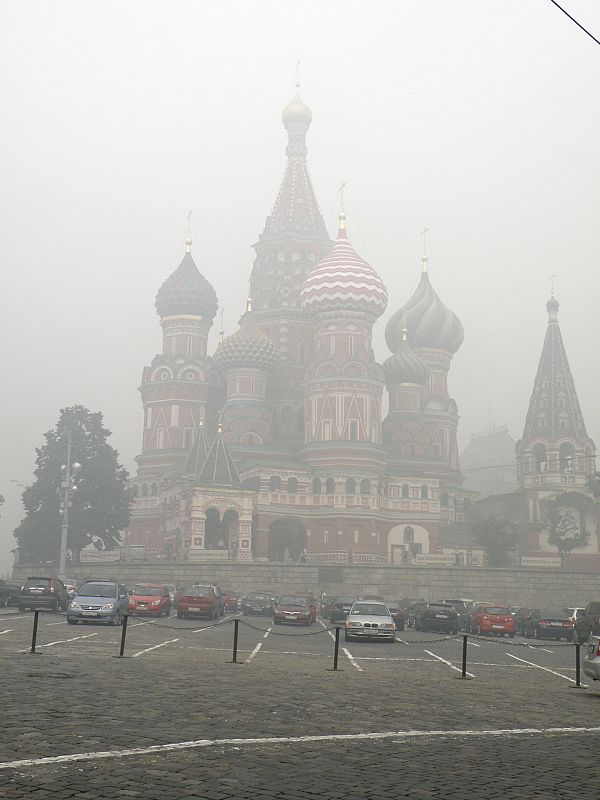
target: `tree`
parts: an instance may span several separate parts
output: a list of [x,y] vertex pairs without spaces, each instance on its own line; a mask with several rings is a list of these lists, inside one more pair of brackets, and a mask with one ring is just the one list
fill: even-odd
[[516,550],[519,537],[517,525],[507,520],[500,520],[493,518],[476,520],[472,525],[471,534],[475,543],[487,553],[489,565],[493,567],[501,567],[510,564],[510,553]]
[[556,547],[562,560],[570,554],[572,550],[578,547],[584,547],[589,541],[590,533],[578,524],[572,511],[560,506],[555,502],[549,504],[547,514],[544,523],[546,528],[549,532],[548,543]]
[[76,489],[73,493],[70,506],[67,551],[72,560],[78,560],[80,551],[92,542],[98,550],[113,549],[120,542],[120,532],[128,526],[130,500],[127,489],[128,472],[118,461],[118,452],[106,442],[111,432],[103,427],[103,415],[78,405],[61,410],[56,428],[45,434],[45,444],[36,450],[35,482],[24,491],[22,496],[26,515],[15,531],[23,561],[53,561],[59,558],[62,519],[60,510],[62,469],[66,461],[68,431],[72,434],[71,461],[79,463],[83,466],[76,479]]

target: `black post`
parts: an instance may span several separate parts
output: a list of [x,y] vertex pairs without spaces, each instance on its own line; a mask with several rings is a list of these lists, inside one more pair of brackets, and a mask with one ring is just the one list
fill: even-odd
[[578,642],[576,645],[576,687],[579,688],[581,687],[581,674],[580,651],[581,646]]
[[35,654],[36,641],[37,637],[38,621],[39,611],[35,609],[34,614],[34,619],[32,636],[31,649],[30,653]]
[[122,630],[119,657],[123,657],[124,653],[126,637],[127,626],[128,622],[128,616],[126,613],[123,617],[122,626]]
[[340,627],[336,625],[335,636],[334,661],[333,671],[338,671],[339,642],[340,638]]
[[462,659],[462,678],[467,678],[467,654],[468,636],[464,634],[463,638]]
[[234,621],[234,625],[233,648],[233,655],[232,662],[237,663],[238,639],[239,623],[239,619],[235,618]]

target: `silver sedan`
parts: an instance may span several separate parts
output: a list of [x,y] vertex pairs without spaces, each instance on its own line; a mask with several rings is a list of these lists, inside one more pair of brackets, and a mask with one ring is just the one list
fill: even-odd
[[346,619],[345,630],[345,637],[346,641],[363,639],[370,640],[395,641],[395,634],[396,626],[388,608],[384,603],[364,601],[357,601],[352,607]]

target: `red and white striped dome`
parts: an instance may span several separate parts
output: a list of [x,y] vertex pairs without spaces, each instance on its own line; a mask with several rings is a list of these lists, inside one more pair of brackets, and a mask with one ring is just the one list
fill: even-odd
[[301,292],[302,305],[305,310],[314,313],[326,311],[352,310],[363,311],[375,317],[382,316],[387,304],[387,291],[381,279],[372,267],[354,251],[348,240],[344,224],[345,216],[341,214],[337,240],[328,255],[321,259],[306,277]]

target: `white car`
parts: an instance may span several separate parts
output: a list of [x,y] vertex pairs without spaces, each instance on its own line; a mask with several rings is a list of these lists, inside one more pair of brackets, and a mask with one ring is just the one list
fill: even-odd
[[372,601],[357,601],[353,605],[346,619],[345,628],[345,640],[348,641],[356,639],[375,640],[394,642],[396,626],[388,607],[384,603]]

